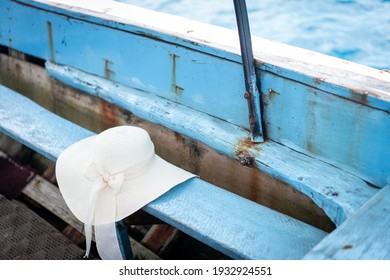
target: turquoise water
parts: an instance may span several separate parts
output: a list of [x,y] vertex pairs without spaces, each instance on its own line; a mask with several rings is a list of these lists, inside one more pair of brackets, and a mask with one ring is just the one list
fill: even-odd
[[[338,57],[380,69],[390,69],[390,0],[247,0],[247,4],[252,34],[262,37]],[[233,0],[210,0],[206,1],[192,0],[117,0],[127,3],[158,11],[174,14],[236,30],[236,25],[233,4]]]

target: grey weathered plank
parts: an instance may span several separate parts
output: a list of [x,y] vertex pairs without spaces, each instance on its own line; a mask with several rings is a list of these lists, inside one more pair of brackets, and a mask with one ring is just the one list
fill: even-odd
[[[198,178],[194,178],[174,188],[148,205],[143,209],[214,248],[234,258],[251,259],[298,259],[302,257],[327,234],[309,225],[255,203],[205,182]],[[80,139],[92,135],[92,133],[44,109],[28,99],[0,85],[0,130],[12,137],[54,160],[68,146]]]
[[390,259],[390,185],[387,185],[372,198],[350,218],[338,228],[324,239],[305,256],[305,259],[370,259]]
[[59,189],[40,176],[36,175],[26,186],[22,192],[29,197],[44,207],[52,213],[79,231],[83,233],[83,225],[72,213],[67,206],[60,193]]

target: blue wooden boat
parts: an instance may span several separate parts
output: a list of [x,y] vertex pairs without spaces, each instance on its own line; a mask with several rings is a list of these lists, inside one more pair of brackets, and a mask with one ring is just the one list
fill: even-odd
[[0,4],[0,130],[54,161],[65,148],[76,141],[113,125],[126,124],[138,125],[148,130],[156,144],[157,153],[177,165],[197,173],[200,177],[181,185],[145,207],[146,211],[233,258],[258,259],[390,259],[390,73],[336,58],[252,36],[255,71],[254,79],[258,97],[259,122],[262,128],[261,137],[253,141],[242,61],[238,34],[234,31],[113,1],[64,0],[4,0]]

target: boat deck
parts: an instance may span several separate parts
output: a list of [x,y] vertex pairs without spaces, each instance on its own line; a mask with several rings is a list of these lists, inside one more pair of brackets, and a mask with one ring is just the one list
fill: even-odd
[[20,202],[16,200],[9,200],[0,194],[0,246],[3,250],[0,250],[0,259],[44,260],[65,260],[79,260],[83,258],[84,252],[81,248],[76,245],[63,235],[55,228]]

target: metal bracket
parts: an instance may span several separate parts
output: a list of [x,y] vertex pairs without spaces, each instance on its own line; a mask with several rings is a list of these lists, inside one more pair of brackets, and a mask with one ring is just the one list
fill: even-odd
[[246,91],[244,95],[248,102],[249,116],[249,122],[252,142],[264,142],[264,137],[263,135],[260,102],[260,93],[257,87],[257,81],[255,67],[255,62],[253,54],[250,30],[246,4],[245,0],[233,0],[234,4],[236,17],[240,43],[241,52],[243,64]]

